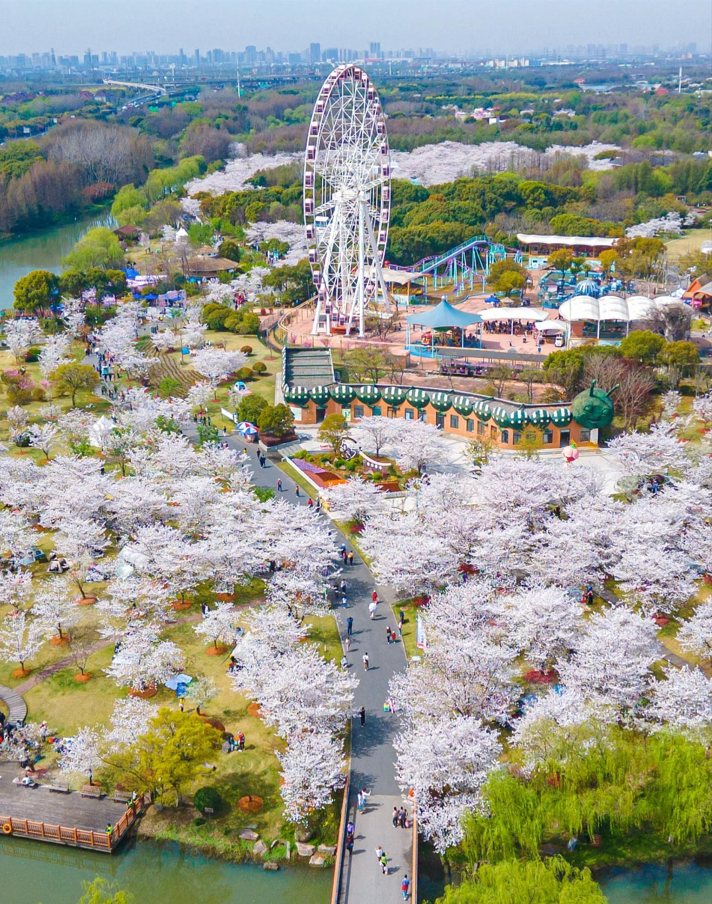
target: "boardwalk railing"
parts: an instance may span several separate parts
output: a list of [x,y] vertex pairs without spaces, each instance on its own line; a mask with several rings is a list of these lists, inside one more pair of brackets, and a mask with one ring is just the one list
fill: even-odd
[[332,887],[331,904],[338,904],[342,885],[342,875],[345,845],[345,838],[349,803],[350,785],[350,780],[351,776],[349,771],[347,776],[343,794],[339,831],[337,839],[336,854]]
[[138,817],[143,808],[143,802],[140,800],[130,806],[114,826],[111,832],[100,832],[83,828],[69,827],[21,818],[0,815],[0,828],[5,835],[29,838],[57,844],[80,847],[111,853]]

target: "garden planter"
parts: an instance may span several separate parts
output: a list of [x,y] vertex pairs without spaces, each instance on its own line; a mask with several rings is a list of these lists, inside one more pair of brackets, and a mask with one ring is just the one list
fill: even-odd
[[190,609],[193,604],[193,600],[176,600],[171,603],[171,607],[176,611],[184,611]]
[[70,638],[66,635],[61,637],[57,636],[50,638],[50,644],[54,646],[59,646],[66,645],[70,643]]
[[227,653],[229,649],[227,646],[221,645],[216,646],[212,645],[205,649],[206,655],[211,656],[221,656]]
[[261,716],[261,708],[259,704],[255,703],[248,704],[247,711],[248,715],[253,717],[260,718]]
[[32,673],[32,669],[27,669],[19,668],[12,671],[12,677],[18,679],[23,679],[27,677]]
[[260,812],[263,806],[263,799],[256,795],[246,795],[238,801],[237,806],[241,811],[249,813],[255,813]]
[[150,686],[143,690],[139,690],[133,689],[129,690],[129,696],[136,698],[143,699],[149,699],[153,697],[157,694],[157,688],[154,686]]
[[234,602],[236,599],[236,595],[233,593],[216,593],[215,597],[217,601],[228,602]]
[[78,683],[85,683],[92,679],[92,673],[82,673],[74,676],[74,680]]
[[87,595],[76,600],[77,605],[82,606],[90,606],[95,605],[97,601],[97,597],[92,595]]

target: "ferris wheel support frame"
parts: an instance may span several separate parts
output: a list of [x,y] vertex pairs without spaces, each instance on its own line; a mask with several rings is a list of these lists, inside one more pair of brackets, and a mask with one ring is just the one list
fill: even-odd
[[[334,69],[325,81],[316,100],[307,138],[304,172],[304,213],[310,263],[317,294],[312,334],[331,333],[334,326],[343,326],[348,336],[356,325],[359,337],[365,336],[365,312],[372,303],[392,309],[382,267],[387,239],[390,209],[390,158],[383,112],[375,90],[365,72],[351,63]],[[321,189],[322,203],[317,203],[317,188]]]

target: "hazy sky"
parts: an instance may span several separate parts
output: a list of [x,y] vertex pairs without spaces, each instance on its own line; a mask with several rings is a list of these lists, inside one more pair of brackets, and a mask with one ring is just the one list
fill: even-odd
[[699,49],[708,49],[712,40],[712,0],[426,0],[194,0],[0,0],[0,54],[40,51],[54,47],[57,53],[83,53],[89,45],[94,50],[177,52],[181,46],[188,55],[196,48],[238,50],[249,44],[281,50],[299,51],[315,40],[326,46],[359,49],[379,40],[383,48],[426,47],[455,52],[486,50],[514,53],[535,49],[585,43],[662,45],[696,42]]

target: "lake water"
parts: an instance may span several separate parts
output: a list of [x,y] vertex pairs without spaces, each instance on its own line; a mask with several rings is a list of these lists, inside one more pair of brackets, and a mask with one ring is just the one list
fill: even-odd
[[710,904],[712,900],[712,868],[692,863],[675,863],[670,866],[653,864],[643,865],[636,869],[624,868],[613,868],[600,872],[596,877],[610,904],[674,904]]
[[35,269],[44,269],[59,273],[61,269],[61,261],[72,249],[74,245],[88,230],[97,226],[116,226],[111,213],[107,212],[99,216],[81,217],[76,220],[19,238],[0,242],[0,309],[11,307],[14,299],[13,290],[15,282],[20,278]]
[[83,893],[82,884],[101,876],[117,883],[122,889],[132,892],[138,904],[328,904],[331,895],[332,871],[301,866],[272,872],[253,865],[235,865],[205,858],[182,848],[178,845],[147,842],[133,843],[122,852],[109,855],[0,836],[0,901],[4,904],[76,904]]

